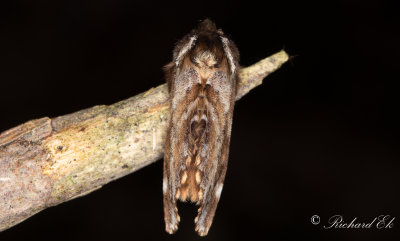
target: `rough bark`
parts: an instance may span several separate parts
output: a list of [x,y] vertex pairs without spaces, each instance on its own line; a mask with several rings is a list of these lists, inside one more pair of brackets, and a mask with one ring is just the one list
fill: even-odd
[[[46,208],[87,194],[99,188],[109,182],[131,173],[145,166],[162,158],[169,113],[167,86],[163,84],[138,95],[109,106],[97,106],[70,114],[51,119],[47,117],[27,122],[0,134],[0,232],[15,225]],[[241,79],[237,99],[239,99],[253,88],[261,84],[264,77],[277,69],[289,59],[286,51],[281,51],[249,67],[242,69],[240,75]]]

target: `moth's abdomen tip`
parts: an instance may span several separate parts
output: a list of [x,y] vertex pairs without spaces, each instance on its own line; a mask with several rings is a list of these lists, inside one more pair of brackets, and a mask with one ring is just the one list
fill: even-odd
[[173,234],[178,230],[174,230],[166,229],[166,232],[171,235]]
[[209,230],[210,229],[205,227],[202,225],[198,225],[197,223],[195,230],[198,234],[198,235],[203,237],[207,235]]
[[207,232],[198,232],[199,236],[202,236],[203,237],[207,235],[209,233]]
[[180,217],[178,213],[178,210],[176,206],[177,205],[173,206],[166,205],[168,206],[164,209],[165,219],[165,229],[167,233],[172,234],[176,232],[178,228],[178,226],[180,222]]
[[176,223],[175,225],[171,223],[170,224],[166,224],[166,232],[172,235],[173,234],[178,230],[178,227]]

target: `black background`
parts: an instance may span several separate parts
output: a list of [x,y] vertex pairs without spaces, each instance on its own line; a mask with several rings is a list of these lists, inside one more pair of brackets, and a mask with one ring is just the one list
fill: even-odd
[[[170,61],[174,43],[206,17],[213,19],[236,43],[241,53],[241,65],[247,66],[284,48],[295,58],[267,78],[262,85],[255,89],[236,104],[234,116],[229,166],[223,192],[211,230],[206,238],[200,238],[194,231],[195,206],[184,204],[179,206],[182,219],[178,232],[171,236],[164,231],[162,203],[162,160],[111,183],[90,195],[47,209],[18,225],[0,234],[0,240],[242,240],[250,238],[259,240],[399,240],[399,128],[398,110],[400,39],[400,7],[393,1],[322,1],[318,2],[256,1],[186,1],[181,3],[125,0],[59,1],[2,1],[0,7],[0,132],[29,120],[46,116],[55,117],[100,104],[111,104],[142,92],[163,82],[162,66]],[[356,216],[360,222],[368,222],[383,213],[396,217],[393,229],[343,230],[322,228],[328,218],[340,213],[348,223]],[[309,221],[313,214],[321,215],[321,224],[315,226]]]

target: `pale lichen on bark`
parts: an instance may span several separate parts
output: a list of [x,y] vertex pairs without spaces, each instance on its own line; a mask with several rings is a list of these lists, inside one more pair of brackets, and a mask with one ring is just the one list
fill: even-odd
[[[0,134],[0,232],[28,218],[41,210],[89,193],[105,184],[135,171],[162,158],[168,120],[169,110],[167,85],[163,84],[138,95],[109,106],[97,106],[70,114],[51,119],[47,117],[30,121]],[[242,69],[237,99],[239,99],[253,88],[262,83],[262,79],[277,69],[288,60],[288,54],[283,50],[249,67]]]

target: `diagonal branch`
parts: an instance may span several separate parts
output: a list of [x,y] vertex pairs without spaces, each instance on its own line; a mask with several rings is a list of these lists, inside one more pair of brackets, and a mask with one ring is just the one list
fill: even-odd
[[[23,221],[41,210],[89,193],[99,188],[110,181],[120,178],[162,158],[169,113],[167,86],[163,84],[138,95],[109,106],[97,106],[52,119],[46,117],[28,122],[0,134],[0,231],[7,229]],[[241,80],[239,84],[238,99],[260,84],[265,77],[277,69],[288,60],[288,54],[283,50],[249,67],[242,69],[240,74]]]

